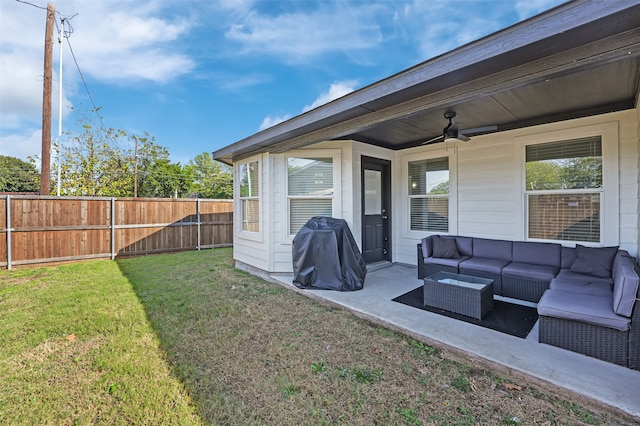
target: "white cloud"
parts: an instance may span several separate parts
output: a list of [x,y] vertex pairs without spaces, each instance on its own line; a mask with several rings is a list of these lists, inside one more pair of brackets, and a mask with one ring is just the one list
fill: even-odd
[[358,84],[358,80],[347,80],[349,81],[336,82],[332,83],[327,91],[323,93],[313,102],[309,105],[307,105],[303,108],[302,113],[313,109],[353,92]]
[[[345,81],[332,83],[327,91],[320,94],[319,97],[310,104],[303,107],[301,113],[309,111],[353,92],[358,84],[358,80],[349,80]],[[292,118],[292,116],[287,114],[282,116],[275,117],[271,116],[266,117],[261,124],[259,130],[263,130]]]
[[285,121],[293,117],[290,115],[284,115],[282,116],[273,117],[275,116],[269,116],[265,117],[261,124],[259,128],[259,131],[261,131],[274,126]]
[[71,21],[75,31],[70,41],[82,70],[96,78],[116,82],[125,83],[131,80],[147,80],[160,83],[165,83],[179,76],[189,73],[195,66],[195,62],[184,54],[172,49],[172,44],[187,33],[192,28],[187,18],[161,19],[152,15],[158,11],[147,8],[136,8],[128,5],[126,14],[118,11],[123,9],[112,2],[95,2]]
[[295,62],[334,51],[348,51],[372,48],[382,41],[381,29],[374,18],[376,7],[372,7],[366,3],[357,3],[348,8],[340,9],[337,3],[329,3],[330,8],[323,8],[309,12],[298,12],[281,14],[276,16],[265,15],[253,10],[233,24],[226,33],[226,38],[240,44],[244,54],[265,54],[281,58],[287,62]]
[[565,2],[565,0],[518,0],[515,5],[515,9],[518,14],[520,21],[525,19],[533,16]]
[[231,76],[227,74],[226,75],[212,76],[219,80],[219,88],[228,91],[236,91],[247,88],[266,83],[272,80],[272,76],[266,74],[252,73],[253,74]]
[[26,161],[28,156],[34,157],[41,155],[42,147],[42,134],[41,129],[34,129],[32,128],[20,133],[10,134],[6,136],[0,136],[0,155],[10,156],[22,159]]

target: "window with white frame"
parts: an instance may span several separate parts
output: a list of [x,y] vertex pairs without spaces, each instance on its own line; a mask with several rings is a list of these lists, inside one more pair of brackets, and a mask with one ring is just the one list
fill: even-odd
[[602,243],[601,221],[603,201],[603,161],[601,136],[590,137],[525,146],[525,193],[527,208],[527,237],[533,239],[569,241],[585,243]]
[[239,169],[239,183],[242,220],[242,231],[259,232],[260,228],[259,189],[259,161],[253,161],[246,163],[240,164]]
[[449,232],[449,188],[450,184],[449,173],[449,157],[442,157],[408,162],[408,183],[410,226],[410,230],[436,232]]
[[332,157],[288,157],[287,162],[287,170],[288,180],[287,191],[289,218],[289,231],[291,235],[296,234],[309,219],[315,216],[333,216],[334,186],[334,166]]

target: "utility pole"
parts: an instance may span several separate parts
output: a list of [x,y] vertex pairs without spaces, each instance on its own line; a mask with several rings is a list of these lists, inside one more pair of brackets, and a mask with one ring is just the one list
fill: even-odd
[[138,137],[134,135],[135,143],[135,148],[134,175],[134,198],[137,198],[137,178],[138,158]]
[[51,143],[51,115],[52,93],[52,65],[53,43],[53,35],[55,11],[55,6],[49,2],[47,9],[47,13],[45,35],[44,65],[43,98],[42,137],[41,177],[40,195],[48,195],[50,184],[50,165]]
[[60,196],[61,190],[61,155],[60,157],[61,150],[62,128],[62,93],[63,95],[62,73],[63,69],[62,64],[62,39],[64,32],[64,19],[62,19],[58,34],[59,54],[59,76],[58,113],[58,134],[56,147],[57,153],[57,196]]

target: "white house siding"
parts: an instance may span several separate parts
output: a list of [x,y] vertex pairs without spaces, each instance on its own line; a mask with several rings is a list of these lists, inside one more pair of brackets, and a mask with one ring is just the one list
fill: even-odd
[[457,215],[457,233],[461,235],[471,235],[481,237],[503,239],[518,239],[520,235],[519,230],[520,226],[516,214],[518,210],[516,177],[517,171],[514,155],[515,148],[512,140],[499,135],[473,138],[472,142],[460,144],[458,152],[457,183],[458,210]]
[[[246,159],[234,165],[234,259],[240,263],[238,266],[246,265],[250,267],[265,271],[269,271],[269,266],[271,223],[272,214],[270,209],[271,199],[270,193],[271,180],[270,154],[263,154]],[[241,203],[236,194],[239,194],[239,182],[238,175],[239,165],[248,162],[255,161],[259,161],[260,173],[260,231],[256,233],[252,232],[247,232],[242,230],[242,208]]]
[[[617,170],[617,175],[604,177],[617,182],[616,188],[605,195],[605,238],[607,244],[618,244],[637,258],[639,239],[639,154],[639,112],[635,109],[494,134],[473,137],[471,142],[445,146],[441,144],[396,151],[351,141],[323,142],[298,151],[298,154],[325,152],[337,153],[340,160],[340,176],[335,188],[336,200],[334,216],[345,219],[359,245],[361,245],[361,179],[360,175],[361,155],[392,161],[392,243],[393,262],[416,264],[416,244],[428,233],[409,231],[406,173],[407,162],[426,157],[450,156],[451,191],[450,195],[451,233],[488,238],[522,240],[525,236],[525,209],[523,185],[524,145],[556,138],[560,140],[583,136],[583,132],[595,129],[605,129],[608,135],[606,150],[615,154],[613,170]],[[234,250],[236,260],[261,270],[274,273],[292,272],[291,255],[292,239],[287,230],[286,167],[286,154],[263,154],[262,159],[261,205],[262,230],[260,239],[243,238],[237,226]]]
[[619,155],[620,172],[619,177],[620,218],[619,222],[620,230],[620,245],[638,257],[638,238],[639,212],[638,208],[639,196],[639,187],[638,183],[640,178],[639,167],[640,135],[638,125],[638,111],[629,111],[621,114],[619,133],[620,140]]

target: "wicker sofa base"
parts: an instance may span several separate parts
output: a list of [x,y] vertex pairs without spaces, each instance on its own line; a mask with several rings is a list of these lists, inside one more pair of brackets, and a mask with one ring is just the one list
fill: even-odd
[[609,328],[576,321],[545,316],[539,316],[539,342],[548,344],[627,367],[629,355],[628,332],[621,331]]
[[502,296],[528,301],[537,303],[540,299],[545,290],[549,288],[550,282],[548,281],[535,280],[526,278],[503,275],[502,278]]
[[638,339],[634,339],[630,337],[629,344],[629,368],[636,370],[640,370],[640,342]]

